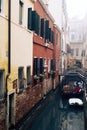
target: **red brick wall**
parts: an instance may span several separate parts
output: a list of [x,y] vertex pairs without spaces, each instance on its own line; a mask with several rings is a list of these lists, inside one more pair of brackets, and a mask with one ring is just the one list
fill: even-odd
[[16,123],[22,118],[24,117],[22,116],[25,116],[33,106],[37,103],[38,103],[38,102],[42,97],[42,87],[40,83],[39,85],[37,84],[36,86],[28,88],[23,91],[23,93],[19,94],[16,95]]
[[5,103],[0,103],[0,130],[5,130],[5,114],[6,116],[5,109]]

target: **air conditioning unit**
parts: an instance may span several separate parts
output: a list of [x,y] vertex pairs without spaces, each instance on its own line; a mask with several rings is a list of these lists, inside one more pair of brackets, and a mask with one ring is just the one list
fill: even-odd
[[31,0],[32,2],[36,2],[38,0]]

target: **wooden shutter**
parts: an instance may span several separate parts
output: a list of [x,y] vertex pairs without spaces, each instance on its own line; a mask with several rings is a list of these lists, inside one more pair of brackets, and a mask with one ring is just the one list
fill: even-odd
[[42,17],[41,21],[41,25],[40,36],[44,38],[44,19]]
[[51,28],[49,28],[49,40],[51,43]]
[[0,13],[1,11],[1,0],[0,1]]
[[36,11],[32,11],[32,30],[35,31],[36,29]]
[[39,34],[39,30],[40,22],[40,17],[37,13],[36,15],[36,34],[40,35]]
[[34,68],[34,75],[37,75],[38,74],[38,70],[39,69],[38,65],[39,67],[38,60],[39,62],[38,58],[34,58],[34,66],[33,64]]
[[55,70],[55,63],[53,58],[51,61],[51,70]]
[[52,30],[52,42],[54,45],[54,32]]
[[45,39],[48,40],[49,38],[49,21],[47,19],[45,22]]
[[43,74],[44,72],[44,59],[42,58],[40,58],[40,74]]
[[32,27],[32,8],[28,8],[28,29],[30,29],[31,31]]

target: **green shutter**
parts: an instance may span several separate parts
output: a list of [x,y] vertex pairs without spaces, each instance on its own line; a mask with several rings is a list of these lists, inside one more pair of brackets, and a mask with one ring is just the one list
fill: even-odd
[[20,0],[19,5],[19,24],[22,24],[23,12],[23,4]]
[[0,13],[1,11],[1,0],[0,1]]
[[36,34],[40,35],[39,34],[39,30],[40,22],[40,17],[37,13],[36,15]]
[[51,43],[51,28],[49,28],[49,40]]
[[35,31],[36,27],[36,11],[32,11],[32,30]]
[[41,21],[41,25],[40,36],[44,38],[44,19],[42,17]]
[[51,70],[55,70],[55,63],[53,58],[51,61]]
[[36,11],[32,11],[32,30],[36,32],[35,33],[39,35],[39,30],[40,18]]
[[28,29],[30,29],[31,31],[32,27],[32,8],[28,8]]
[[54,45],[54,32],[52,30],[52,42]]
[[44,72],[44,59],[42,58],[40,58],[40,74],[43,74]]
[[47,19],[45,22],[45,39],[48,40],[49,38],[49,21]]
[[38,62],[39,64],[39,59],[38,58],[34,58],[33,71],[34,69],[34,75],[37,75],[38,73],[39,66]]

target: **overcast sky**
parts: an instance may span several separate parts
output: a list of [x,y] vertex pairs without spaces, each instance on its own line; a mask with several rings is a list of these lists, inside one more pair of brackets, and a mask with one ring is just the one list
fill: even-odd
[[84,14],[87,14],[87,0],[66,0],[67,2],[67,9],[68,15],[70,18],[76,16],[80,17],[78,18],[82,18],[86,15]]

